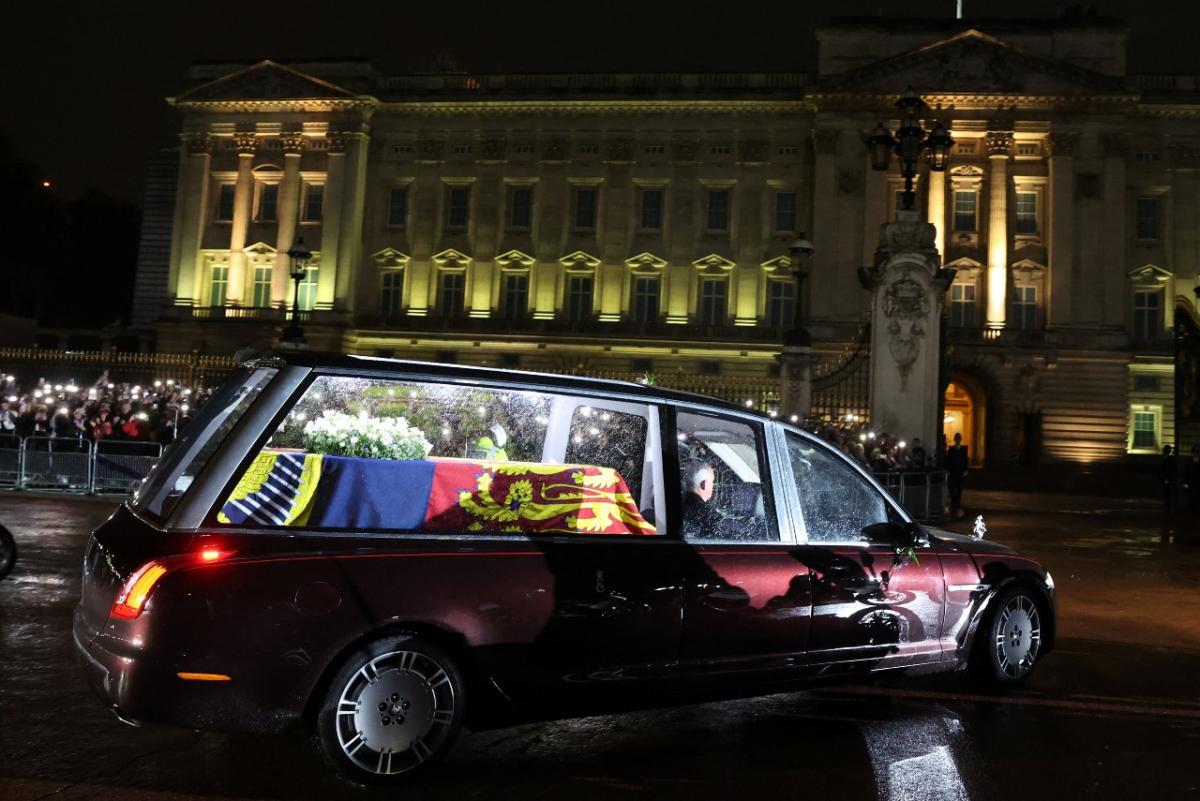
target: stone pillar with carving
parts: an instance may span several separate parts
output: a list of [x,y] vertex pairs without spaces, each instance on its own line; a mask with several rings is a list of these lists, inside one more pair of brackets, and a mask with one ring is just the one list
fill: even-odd
[[1075,260],[1074,251],[1075,214],[1074,181],[1074,156],[1079,137],[1078,132],[1062,131],[1051,131],[1047,138],[1049,185],[1049,236],[1048,259],[1050,271],[1047,326],[1061,326],[1072,322],[1073,316],[1070,287],[1073,280],[1082,280],[1081,276],[1072,278]]
[[182,135],[185,155],[181,166],[179,187],[177,193],[176,239],[173,245],[172,278],[176,305],[192,306],[200,295],[199,252],[209,201],[212,138],[208,133],[190,132]]
[[285,132],[279,137],[284,155],[284,168],[277,199],[277,225],[276,254],[272,272],[271,293],[271,305],[277,307],[286,307],[290,305],[292,294],[289,290],[291,282],[289,273],[290,265],[286,253],[293,246],[298,219],[300,196],[300,163],[304,145],[304,136],[298,132]]
[[900,212],[898,221],[882,225],[874,266],[863,271],[863,283],[872,293],[871,358],[871,423],[876,429],[907,439],[918,437],[932,446],[941,430],[941,388],[939,378],[941,347],[941,318],[948,282],[940,267],[940,257],[935,247],[936,231],[932,224],[920,222],[916,212]]
[[778,413],[781,419],[802,424],[811,412],[812,392],[811,369],[813,357],[811,347],[800,345],[785,344],[778,358],[781,366],[781,393]]
[[1007,168],[1013,145],[1013,133],[1009,131],[989,131],[986,136],[985,145],[990,164],[989,185],[989,208],[987,274],[986,325],[988,329],[999,330],[1005,327],[1007,307],[1008,262],[1009,240],[1007,225],[1008,211],[1008,185]]
[[245,252],[247,234],[252,210],[253,190],[253,162],[257,145],[257,135],[252,132],[236,132],[233,137],[238,156],[238,166],[234,197],[234,205],[229,247],[230,251],[228,281],[226,291],[226,303],[231,306],[239,306],[245,297],[247,256]]

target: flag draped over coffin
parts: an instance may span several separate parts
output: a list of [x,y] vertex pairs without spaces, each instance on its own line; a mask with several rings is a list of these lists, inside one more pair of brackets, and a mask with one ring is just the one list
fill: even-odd
[[655,534],[655,527],[644,519],[621,475],[611,468],[588,465],[555,465],[515,462],[494,462],[445,458],[408,461],[371,459],[265,451],[258,456],[223,507],[218,520],[237,525],[304,525],[320,528],[414,530],[445,532],[482,532],[609,534]]

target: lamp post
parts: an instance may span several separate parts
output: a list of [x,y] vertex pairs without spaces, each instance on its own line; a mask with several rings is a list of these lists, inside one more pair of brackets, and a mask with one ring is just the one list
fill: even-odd
[[915,196],[913,185],[922,155],[926,154],[932,171],[941,172],[947,168],[953,140],[940,122],[935,122],[933,128],[927,134],[921,122],[921,114],[930,108],[910,86],[896,104],[900,118],[900,126],[894,136],[881,122],[867,139],[868,149],[872,168],[877,171],[888,171],[892,153],[897,155],[905,185],[902,201],[905,210],[914,210]]
[[804,281],[807,276],[806,268],[816,249],[803,232],[788,246],[795,279],[794,308],[792,327],[785,335],[785,345],[806,346],[811,345],[811,334],[804,328],[803,321],[802,290]]
[[282,342],[291,344],[302,345],[306,343],[302,326],[299,320],[299,290],[300,284],[307,274],[307,265],[313,255],[300,237],[287,252],[290,262],[290,276],[294,283],[294,297],[290,324],[282,331]]

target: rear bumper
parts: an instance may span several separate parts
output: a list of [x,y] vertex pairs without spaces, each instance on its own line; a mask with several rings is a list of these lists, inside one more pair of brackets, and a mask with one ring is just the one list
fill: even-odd
[[226,682],[187,681],[178,677],[176,667],[167,660],[155,658],[123,641],[91,630],[87,627],[80,610],[76,609],[73,621],[73,638],[77,657],[89,685],[99,698],[123,720],[135,724],[145,722],[188,728],[263,733],[278,733],[297,723],[298,715],[282,710],[268,710],[248,696],[235,677]]

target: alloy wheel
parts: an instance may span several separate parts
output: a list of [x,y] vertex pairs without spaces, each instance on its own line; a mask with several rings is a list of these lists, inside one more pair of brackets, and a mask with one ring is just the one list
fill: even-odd
[[994,658],[999,671],[1008,679],[1019,679],[1031,670],[1037,657],[1041,642],[1041,620],[1035,601],[1022,594],[1017,594],[1008,600],[999,612],[994,630]]

